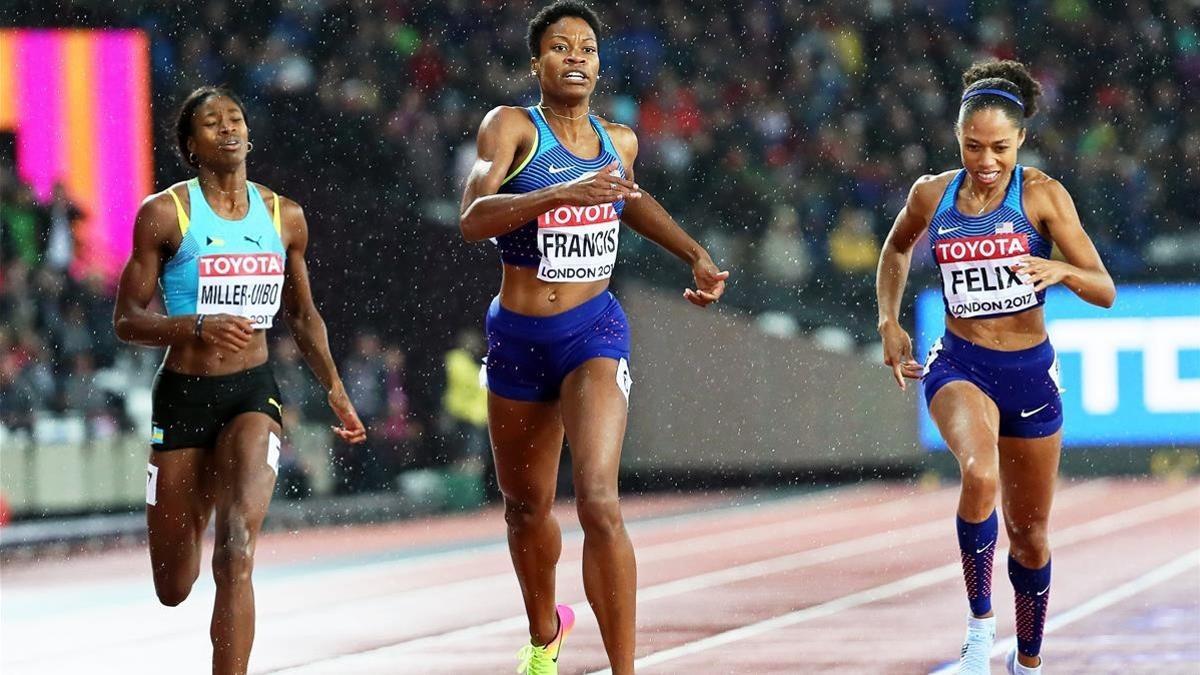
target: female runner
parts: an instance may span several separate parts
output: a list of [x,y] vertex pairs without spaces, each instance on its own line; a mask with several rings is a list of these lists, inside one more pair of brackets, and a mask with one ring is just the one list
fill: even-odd
[[[885,243],[878,266],[877,289],[884,359],[902,390],[907,378],[921,378],[930,413],[960,467],[962,480],[956,528],[971,612],[958,672],[986,674],[996,627],[990,601],[992,564],[997,535],[996,498],[999,491],[1010,545],[1008,572],[1016,594],[1017,647],[1007,657],[1009,673],[1040,673],[1040,652],[1050,584],[1050,554],[1047,529],[1061,446],[1062,413],[1055,353],[1048,340],[1042,306],[1046,287],[1061,283],[1088,303],[1110,308],[1115,298],[1115,287],[1082,225],[1070,196],[1059,182],[1017,162],[1018,150],[1026,138],[1025,121],[1035,113],[1040,87],[1023,65],[1010,60],[975,64],[962,75],[965,87],[955,127],[964,168],[917,180]],[[911,339],[897,321],[915,242],[926,231],[939,267],[946,310],[946,332],[932,348],[923,367],[913,359]],[[1049,259],[1053,245],[1058,245],[1066,261]]]
[[[179,152],[198,175],[144,200],[135,220],[133,249],[119,282],[114,318],[116,333],[124,342],[168,348],[154,383],[151,441],[146,493],[149,547],[157,596],[164,605],[177,606],[188,596],[200,570],[201,537],[215,509],[216,540],[212,563],[216,594],[210,632],[214,674],[246,674],[254,633],[255,606],[251,578],[256,540],[274,488],[281,438],[282,399],[268,363],[266,333],[281,305],[286,306],[288,326],[342,425],[333,432],[351,444],[365,440],[365,431],[345,391],[330,354],[326,328],[312,300],[304,255],[308,238],[306,221],[300,205],[246,179],[246,155],[251,149],[243,106],[234,94],[222,88],[204,87],[195,91],[183,102],[175,125]],[[149,310],[157,285],[161,285],[166,315]]]
[[559,649],[575,618],[569,606],[555,604],[555,570],[561,547],[560,529],[551,512],[564,433],[572,453],[577,510],[584,533],[583,575],[586,594],[596,616],[613,673],[633,673],[636,574],[634,555],[618,505],[618,472],[631,383],[628,324],[619,303],[607,289],[617,251],[619,220],[683,260],[692,269],[697,289],[683,292],[686,299],[703,308],[721,297],[729,273],[719,271],[707,252],[681,229],[664,209],[633,182],[637,140],[631,129],[590,115],[590,100],[599,76],[598,44],[599,22],[591,10],[577,2],[558,2],[541,10],[529,23],[530,66],[542,92],[540,104],[528,108],[498,107],[485,116],[478,135],[478,155],[462,199],[461,230],[468,241],[495,240],[503,263],[502,289],[487,313],[489,424],[499,484],[504,497],[510,551],[528,615],[531,641],[520,653],[522,673],[556,673]]

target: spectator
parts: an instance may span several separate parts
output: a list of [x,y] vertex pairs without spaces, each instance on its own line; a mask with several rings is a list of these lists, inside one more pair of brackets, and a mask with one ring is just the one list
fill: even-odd
[[445,354],[445,366],[446,386],[442,401],[444,430],[448,438],[447,448],[451,462],[457,465],[461,471],[482,477],[490,464],[490,450],[487,427],[487,393],[480,379],[480,367],[483,354],[483,340],[476,330],[463,330],[458,337],[456,346]]
[[75,354],[73,365],[63,392],[63,408],[83,416],[87,438],[94,438],[98,427],[107,417],[108,407],[105,393],[97,387],[94,364],[90,355],[86,353]]
[[300,414],[297,419],[321,420],[329,416],[326,394],[303,361],[298,348],[290,335],[280,336],[269,352],[273,360],[273,367],[285,407],[297,410]]
[[26,379],[22,378],[18,360],[10,358],[0,358],[0,422],[11,432],[28,431],[31,435],[35,416],[35,394],[32,387]]
[[869,213],[861,209],[846,207],[838,216],[837,223],[829,238],[829,256],[836,269],[844,274],[863,278],[876,268],[879,258],[880,249],[878,240],[873,232]]
[[391,345],[384,350],[384,391],[386,402],[386,409],[376,434],[380,441],[381,454],[389,482],[400,470],[414,465],[414,455],[416,440],[420,433],[420,424],[412,417],[406,379],[407,356],[401,347]]
[[62,182],[55,182],[52,191],[52,198],[48,208],[48,228],[44,236],[45,240],[42,245],[45,252],[45,263],[48,268],[61,274],[65,272],[75,258],[76,227],[84,215],[83,211],[70,199]]
[[4,235],[4,240],[0,242],[0,251],[4,252],[6,260],[15,258],[31,269],[40,264],[44,251],[44,240],[47,229],[48,213],[37,201],[32,186],[19,181],[12,193],[0,201],[0,230]]
[[378,425],[387,409],[384,388],[386,376],[385,365],[379,338],[374,332],[366,332],[357,339],[354,352],[341,369],[347,392],[368,432],[367,442],[353,445],[339,444],[335,451],[335,492],[352,493],[383,489],[386,485],[386,470],[381,461],[379,450]]
[[812,263],[807,244],[800,234],[798,213],[792,206],[777,205],[773,211],[771,223],[757,250],[759,270],[763,278],[764,308],[786,311],[795,307],[799,303],[798,295],[812,272]]

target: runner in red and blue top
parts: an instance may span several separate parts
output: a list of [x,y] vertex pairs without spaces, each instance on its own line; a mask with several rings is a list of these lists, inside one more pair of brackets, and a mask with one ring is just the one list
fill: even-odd
[[686,299],[703,308],[721,297],[728,274],[718,269],[705,249],[684,232],[658,203],[633,181],[637,142],[633,130],[589,114],[590,99],[599,76],[598,42],[599,22],[592,10],[576,2],[558,2],[541,10],[529,24],[530,67],[541,91],[541,102],[532,108],[498,107],[485,116],[478,135],[478,157],[464,191],[460,224],[464,237],[472,242],[491,238],[498,245],[504,269],[500,292],[487,313],[486,379],[489,392],[489,423],[498,480],[504,498],[510,550],[528,616],[531,641],[521,651],[519,672],[555,674],[562,641],[574,621],[570,607],[555,604],[555,570],[561,548],[561,532],[551,512],[565,432],[572,455],[578,514],[584,532],[583,571],[585,592],[597,619],[613,673],[633,673],[636,576],[634,553],[618,507],[617,480],[631,384],[628,324],[619,303],[607,289],[616,259],[620,221],[689,264],[697,286],[684,292]]
[[[1017,164],[1017,153],[1026,138],[1025,121],[1034,114],[1040,87],[1022,64],[1010,60],[975,64],[963,75],[964,87],[956,128],[964,168],[917,180],[885,243],[879,265],[877,286],[884,359],[902,390],[907,378],[921,378],[929,411],[961,469],[962,481],[956,525],[970,610],[967,633],[959,658],[959,673],[987,673],[996,626],[991,604],[991,574],[998,529],[995,502],[1000,493],[1010,543],[1008,571],[1016,596],[1017,645],[1005,662],[1010,673],[1041,673],[1040,653],[1050,586],[1050,553],[1047,532],[1061,446],[1062,415],[1056,356],[1046,334],[1043,306],[1047,286],[1061,283],[1087,302],[1109,308],[1115,299],[1115,288],[1062,185],[1039,170]],[[913,359],[911,339],[897,318],[915,244],[926,232],[939,269],[946,311],[946,329],[922,365]],[[1050,259],[1055,244],[1066,260]]]

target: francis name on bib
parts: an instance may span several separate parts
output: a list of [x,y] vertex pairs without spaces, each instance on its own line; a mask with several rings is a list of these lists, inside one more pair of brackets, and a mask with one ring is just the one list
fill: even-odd
[[555,282],[587,282],[609,278],[615,265],[618,246],[619,215],[613,203],[593,206],[564,206],[553,209],[539,216],[537,244],[541,259],[538,272],[538,279]]

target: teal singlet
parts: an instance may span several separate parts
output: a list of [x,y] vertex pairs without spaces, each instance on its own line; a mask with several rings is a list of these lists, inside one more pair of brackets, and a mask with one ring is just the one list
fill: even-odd
[[244,218],[234,221],[219,217],[208,204],[195,178],[187,182],[191,213],[190,218],[174,190],[166,190],[175,202],[182,239],[178,251],[165,265],[159,280],[168,315],[228,313],[249,318],[256,329],[270,328],[280,307],[284,275],[285,250],[281,238],[280,207],[278,194],[273,197],[273,214],[269,214],[257,188],[247,181],[248,211]]

